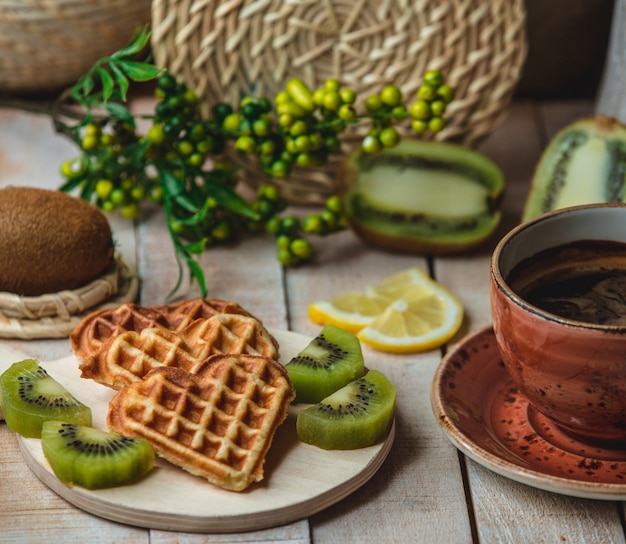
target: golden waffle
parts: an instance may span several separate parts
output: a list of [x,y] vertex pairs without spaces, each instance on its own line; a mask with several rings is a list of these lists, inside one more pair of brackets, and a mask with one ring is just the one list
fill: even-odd
[[140,331],[146,328],[167,327],[167,321],[165,315],[148,307],[143,307],[130,302],[114,309],[110,308],[98,310],[85,317],[72,332],[70,336],[71,347],[74,353],[80,360],[84,360],[98,352],[108,339],[130,330]]
[[147,328],[139,332],[127,331],[109,339],[105,345],[95,354],[80,363],[81,377],[91,379],[115,389],[141,379],[151,370],[160,366],[177,367],[192,373],[209,355],[228,353],[258,355],[278,359],[277,343],[259,321],[252,317],[236,314],[218,314],[206,319],[197,319],[181,332],[175,332],[160,328]]
[[110,429],[129,436],[142,437],[151,442],[158,455],[192,474],[206,478],[210,482],[225,489],[240,491],[263,478],[263,465],[276,430],[286,417],[288,407],[295,395],[293,387],[283,366],[271,358],[241,354],[212,356],[192,374],[174,367],[160,367],[149,372],[143,380],[122,388],[111,401],[107,421]]
[[174,305],[166,306],[151,306],[152,309],[161,313],[166,317],[169,330],[181,331],[194,321],[201,318],[205,319],[218,314],[235,314],[248,316],[252,317],[251,314],[238,304],[234,302],[216,299],[212,299],[194,298],[196,299],[185,300]]
[[128,331],[139,332],[146,328],[160,328],[181,331],[192,322],[199,318],[206,318],[223,313],[250,315],[245,309],[233,302],[211,299],[197,298],[170,305],[143,307],[132,303],[126,304],[114,309],[110,308],[104,309],[91,313],[82,320],[70,335],[71,346],[76,356],[81,360],[85,360],[99,351],[109,338]]

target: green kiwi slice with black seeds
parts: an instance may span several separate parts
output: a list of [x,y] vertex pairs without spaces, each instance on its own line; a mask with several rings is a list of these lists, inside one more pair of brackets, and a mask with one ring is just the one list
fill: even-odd
[[320,332],[300,353],[288,362],[285,366],[296,392],[295,403],[316,403],[353,380],[365,374],[364,361],[360,342],[354,334],[334,325],[327,325]]
[[149,442],[141,438],[130,438],[120,434],[75,424],[58,421],[47,421],[43,426],[41,436],[42,448],[45,456],[58,479],[69,485],[76,485],[89,489],[101,489],[129,484],[138,481],[154,467],[154,450]]
[[43,422],[50,420],[59,420],[90,426],[92,422],[92,414],[90,408],[77,400],[68,390],[48,374],[45,369],[40,366],[38,361],[33,359],[27,359],[13,364],[0,376],[0,404],[7,426],[12,430],[26,437],[39,438]]
[[366,375],[355,380],[315,405],[306,408],[298,413],[296,424],[298,437],[304,442],[329,450],[340,450],[357,449],[373,445],[384,439],[390,427],[394,414],[396,398],[396,388],[381,371],[370,370]]

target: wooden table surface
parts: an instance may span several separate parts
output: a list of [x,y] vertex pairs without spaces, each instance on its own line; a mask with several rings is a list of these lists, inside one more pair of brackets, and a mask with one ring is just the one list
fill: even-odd
[[[542,491],[495,474],[458,452],[438,425],[431,408],[429,392],[433,376],[445,350],[403,356],[380,353],[364,347],[366,361],[385,372],[398,388],[396,441],[389,456],[377,474],[359,490],[337,504],[313,516],[282,527],[239,534],[198,535],[137,528],[104,520],[75,508],[44,486],[23,463],[14,434],[0,423],[0,542],[131,542],[135,543],[256,542],[335,544],[351,542],[368,543],[394,542],[443,543],[613,543],[624,542],[624,503],[583,499]],[[496,240],[517,223],[535,165],[549,137],[570,121],[592,111],[592,103],[582,101],[542,104],[515,102],[498,128],[479,148],[503,169],[507,182],[503,221],[497,234],[486,246],[470,254],[429,260],[419,256],[390,254],[365,246],[349,231],[320,241],[316,261],[302,268],[284,269],[276,262],[274,241],[267,237],[245,241],[235,247],[209,250],[201,257],[211,297],[235,300],[258,315],[269,326],[314,336],[320,329],[307,318],[307,304],[349,289],[361,289],[392,273],[417,265],[431,271],[435,278],[457,294],[465,308],[465,322],[448,350],[469,334],[490,323],[488,292],[489,258]],[[55,135],[47,118],[12,110],[0,110],[0,186],[16,184],[56,188],[61,184],[57,168],[64,159],[77,155],[74,147],[62,137]],[[141,278],[140,303],[161,304],[176,280],[177,268],[165,230],[163,214],[147,211],[136,225],[116,217],[110,217],[119,245],[136,264]],[[68,340],[0,341],[0,345],[17,348],[45,361],[62,357],[70,353]],[[196,288],[184,288],[179,295],[186,298],[199,295]]]

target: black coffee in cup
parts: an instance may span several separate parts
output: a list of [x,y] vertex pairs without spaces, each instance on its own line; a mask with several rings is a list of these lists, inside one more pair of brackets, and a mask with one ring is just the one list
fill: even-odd
[[583,240],[544,250],[521,262],[514,267],[507,278],[507,282],[520,297],[530,304],[544,311],[569,320],[604,325],[626,325],[626,244],[602,240]]

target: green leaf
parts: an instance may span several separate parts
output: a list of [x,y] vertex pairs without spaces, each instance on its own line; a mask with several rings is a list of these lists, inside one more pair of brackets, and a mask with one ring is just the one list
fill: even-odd
[[260,219],[260,215],[250,207],[246,200],[239,195],[235,190],[222,184],[207,178],[204,179],[205,183],[209,193],[219,203],[226,208],[234,212],[254,220]]
[[207,212],[209,208],[209,203],[208,198],[205,202],[205,204],[192,215],[186,218],[177,218],[177,222],[183,225],[187,226],[194,225],[198,224],[202,222],[206,216]]
[[71,95],[77,102],[81,103],[81,96],[88,96],[94,87],[94,81],[92,75],[89,73],[81,77],[78,81],[72,88]]
[[201,254],[204,250],[206,246],[207,238],[202,239],[192,243],[184,244],[182,247],[188,252],[194,254]]
[[104,102],[108,102],[113,92],[115,83],[112,77],[106,70],[102,68],[97,68],[96,72],[100,78],[102,86],[102,98]]
[[202,297],[205,298],[207,294],[207,290],[206,279],[203,271],[201,267],[198,262],[190,258],[186,261],[193,278],[197,281],[201,291]]
[[198,210],[198,208],[185,194],[185,185],[184,181],[175,176],[170,170],[162,166],[157,166],[157,170],[163,187],[165,197],[171,199],[179,205],[190,212],[195,214]]
[[84,178],[76,178],[78,179],[69,180],[63,184],[61,186],[59,189],[60,191],[68,193],[72,191],[84,182]]
[[163,68],[159,68],[151,64],[142,62],[124,60],[120,60],[115,64],[128,75],[128,77],[134,81],[148,81],[157,77],[165,71]]
[[127,78],[124,74],[112,60],[109,65],[115,79],[117,83],[121,96],[121,100],[125,102],[127,98],[127,94],[129,87],[129,82]]
[[147,44],[150,38],[151,32],[144,27],[134,40],[127,46],[117,51],[110,56],[113,58],[119,58],[134,55],[142,51]]
[[104,109],[113,117],[123,121],[134,127],[135,125],[135,118],[126,107],[118,103],[107,102],[99,105]]

